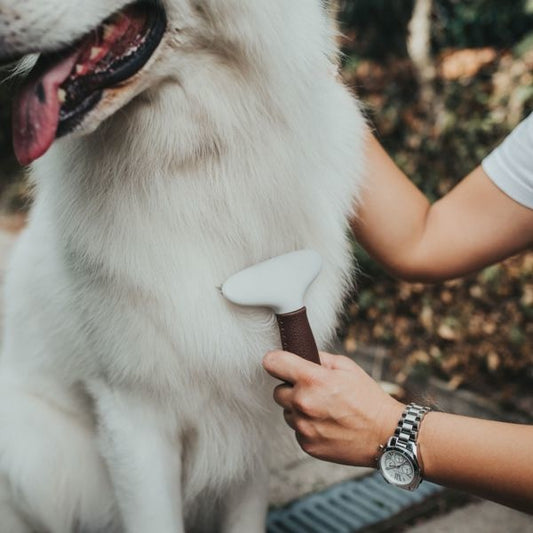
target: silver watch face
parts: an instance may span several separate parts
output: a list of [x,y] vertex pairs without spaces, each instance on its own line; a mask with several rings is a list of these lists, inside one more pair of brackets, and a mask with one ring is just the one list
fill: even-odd
[[415,479],[416,473],[414,465],[411,459],[405,454],[396,450],[387,450],[382,455],[380,459],[380,469],[382,474],[387,481],[392,484],[402,486],[410,485],[413,481]]

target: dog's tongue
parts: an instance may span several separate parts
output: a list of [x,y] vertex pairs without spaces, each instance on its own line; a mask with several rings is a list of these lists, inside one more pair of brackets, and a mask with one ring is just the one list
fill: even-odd
[[77,50],[39,75],[31,77],[15,98],[13,110],[13,141],[15,153],[19,162],[23,165],[27,165],[45,153],[54,141],[59,121],[60,102],[58,92],[60,86],[69,76],[75,64],[80,52]]
[[[15,98],[13,110],[13,141],[15,153],[20,163],[26,165],[43,155],[55,140],[60,120],[61,100],[60,87],[66,98],[68,88],[63,84],[98,73],[103,80],[113,72],[114,65],[135,53],[142,44],[148,30],[148,13],[147,8],[134,4],[107,19],[97,30],[89,33],[76,44],[75,48],[63,52],[64,58],[58,59],[58,54],[41,56],[33,72]],[[84,98],[87,94],[74,94],[74,104],[76,97]]]

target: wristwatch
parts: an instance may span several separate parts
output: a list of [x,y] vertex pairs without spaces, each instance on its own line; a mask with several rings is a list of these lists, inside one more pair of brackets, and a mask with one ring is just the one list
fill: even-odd
[[417,438],[421,423],[423,418],[430,408],[411,403],[405,409],[392,437],[388,441],[385,446],[380,446],[382,452],[378,460],[379,470],[388,483],[403,489],[413,491],[419,486],[422,480],[422,472],[417,453]]

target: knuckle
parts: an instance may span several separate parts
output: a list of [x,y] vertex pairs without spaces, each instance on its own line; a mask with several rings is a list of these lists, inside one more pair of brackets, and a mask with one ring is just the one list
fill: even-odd
[[300,417],[297,417],[294,422],[295,428],[299,435],[303,437],[307,437],[308,435],[308,429],[307,422]]
[[313,371],[315,372],[308,372],[304,378],[303,381],[306,385],[311,387],[319,385],[322,383],[321,374],[321,372]]
[[313,408],[312,400],[309,395],[301,392],[294,396],[294,400],[293,401],[295,408],[299,411],[308,415]]
[[302,389],[294,395],[292,402],[295,409],[300,412],[311,418],[320,418],[323,414],[323,407],[319,401],[317,401],[317,395],[307,389]]
[[341,364],[345,366],[353,367],[354,366],[354,361],[348,357],[343,355],[340,356],[339,355],[337,361]]
[[311,440],[315,437],[316,433],[315,429],[313,425],[309,420],[298,417],[295,421],[295,427],[297,432],[303,437],[307,440]]

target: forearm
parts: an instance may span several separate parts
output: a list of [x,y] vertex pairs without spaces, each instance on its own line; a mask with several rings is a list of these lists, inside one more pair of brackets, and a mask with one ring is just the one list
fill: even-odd
[[404,280],[433,282],[462,276],[510,256],[529,246],[533,241],[533,211],[515,202],[496,187],[479,166],[448,194],[431,206],[423,194],[416,188],[387,155],[369,132],[367,140],[367,178],[352,226],[355,236],[365,249],[392,274]]
[[356,215],[352,221],[352,229],[357,240],[373,258],[379,262],[390,272],[400,278],[408,278],[407,265],[412,251],[422,239],[431,204],[427,199],[395,164],[372,135],[368,133],[366,147],[366,178],[363,184],[362,196],[356,207]]
[[533,427],[529,426],[488,421],[435,412],[430,412],[425,418],[421,425],[419,436],[419,452],[423,466],[425,478],[446,486],[458,488],[533,514],[533,464],[531,457],[533,446]]

